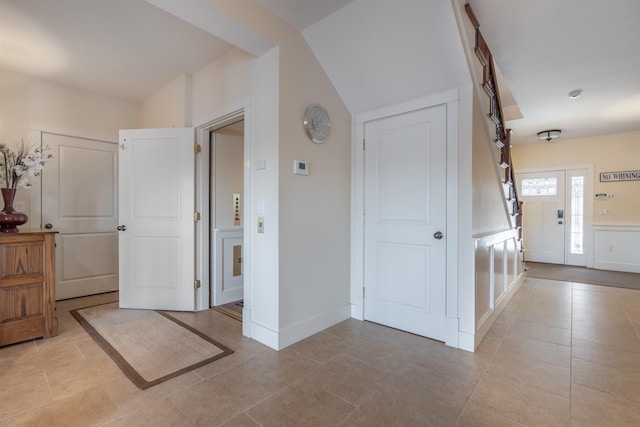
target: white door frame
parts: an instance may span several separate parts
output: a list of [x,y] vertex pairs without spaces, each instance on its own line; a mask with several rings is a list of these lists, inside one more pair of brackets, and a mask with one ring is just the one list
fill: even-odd
[[[570,189],[569,179],[566,179],[569,171],[583,169],[587,170],[584,193],[585,200],[584,213],[584,244],[586,260],[586,267],[590,268],[594,268],[593,222],[593,217],[594,199],[593,195],[594,177],[594,164],[577,164],[573,165],[560,165],[556,167],[533,168],[519,169],[515,170],[517,174],[536,173],[542,173],[554,171],[565,171],[565,201],[569,200],[571,193],[566,190]],[[570,232],[565,232],[565,260],[568,260],[567,255],[570,245]],[[568,211],[565,205],[565,212],[569,212]],[[524,243],[526,250],[526,240]]]
[[[211,299],[210,264],[210,233],[211,229],[210,218],[210,184],[209,180],[210,164],[210,132],[244,118],[244,182],[243,186],[244,198],[242,206],[242,224],[250,224],[251,200],[251,148],[252,144],[250,99],[246,98],[223,108],[209,117],[193,125],[196,131],[196,141],[203,149],[197,159],[196,168],[196,208],[201,214],[201,220],[196,223],[196,276],[201,282],[201,286],[197,293],[196,311],[209,309]],[[250,315],[252,306],[251,295],[251,232],[247,229],[244,234],[243,241],[244,306],[243,313],[243,332],[245,336],[249,336]]]
[[357,115],[353,123],[354,133],[352,148],[352,183],[351,280],[352,317],[363,321],[364,307],[363,289],[364,279],[364,217],[364,156],[362,144],[366,122],[444,104],[447,109],[447,173],[447,196],[446,209],[448,218],[445,233],[447,241],[445,343],[450,346],[459,347],[458,276],[458,265],[461,261],[459,250],[459,233],[458,218],[459,192],[458,188],[459,176],[458,137],[459,129],[458,125],[459,95],[458,88],[409,102]]

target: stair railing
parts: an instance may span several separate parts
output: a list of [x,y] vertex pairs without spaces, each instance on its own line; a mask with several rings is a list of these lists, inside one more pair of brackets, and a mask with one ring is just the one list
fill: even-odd
[[500,150],[500,160],[498,164],[504,171],[503,181],[506,200],[513,227],[517,230],[517,237],[521,251],[523,251],[522,214],[522,202],[519,197],[511,153],[511,129],[506,129],[500,94],[495,69],[493,57],[479,29],[480,25],[469,3],[465,7],[466,13],[475,29],[475,53],[482,66],[483,74],[482,87],[489,98],[489,117],[495,126],[495,137],[494,142]]

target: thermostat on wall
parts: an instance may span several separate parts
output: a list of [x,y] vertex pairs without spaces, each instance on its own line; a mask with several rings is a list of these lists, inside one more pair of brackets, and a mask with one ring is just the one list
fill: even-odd
[[295,160],[294,161],[294,174],[305,175],[309,175],[309,163],[305,161]]

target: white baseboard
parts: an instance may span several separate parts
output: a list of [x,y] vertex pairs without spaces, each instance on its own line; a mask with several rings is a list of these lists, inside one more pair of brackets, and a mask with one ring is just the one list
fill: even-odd
[[358,320],[364,320],[363,300],[360,296],[359,298],[356,298],[352,299],[353,303],[351,306],[351,317]]
[[458,348],[460,339],[459,338],[459,319],[456,317],[451,317],[447,316],[445,319],[445,345],[453,347]]
[[475,335],[461,331],[458,331],[458,348],[471,352],[475,352]]
[[278,350],[283,349],[293,344],[330,327],[351,317],[351,305],[349,304],[337,309],[331,310],[282,329],[278,335]]
[[594,268],[597,269],[615,271],[623,272],[640,273],[640,265],[636,264],[619,263],[611,262],[606,262],[598,261],[594,263]]
[[[253,339],[273,349],[278,350],[278,332],[253,322],[243,322],[243,334],[245,330],[245,323],[248,324],[249,332],[248,336]],[[244,316],[244,311],[243,314],[243,318],[246,319]]]

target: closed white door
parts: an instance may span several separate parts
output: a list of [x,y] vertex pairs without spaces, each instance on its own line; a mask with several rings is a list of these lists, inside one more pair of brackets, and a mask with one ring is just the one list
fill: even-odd
[[439,340],[445,339],[445,302],[446,238],[444,234],[446,223],[446,106],[443,105],[370,122],[365,124],[365,222],[364,271],[365,283],[364,318],[368,320]]
[[523,202],[523,234],[526,260],[534,262],[565,264],[565,229],[567,221],[567,216],[565,210],[565,170],[518,174],[518,182]]
[[194,220],[195,198],[194,130],[189,127],[168,129],[120,130],[119,171],[119,222],[121,230],[119,234],[120,276],[120,308],[131,308],[191,311],[195,310],[195,224]]
[[50,146],[54,159],[44,168],[42,184],[42,226],[58,231],[56,250],[56,300],[65,299],[118,290],[117,200],[117,144],[62,135],[42,133],[43,146]]

